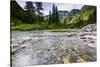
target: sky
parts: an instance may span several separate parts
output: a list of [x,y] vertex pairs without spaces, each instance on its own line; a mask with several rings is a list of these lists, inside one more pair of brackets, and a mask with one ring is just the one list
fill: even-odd
[[[64,11],[62,10],[71,11],[73,9],[80,9],[84,6],[83,5],[77,4],[73,4],[61,3],[55,3],[55,4],[58,8],[58,10]],[[43,2],[42,4],[44,5],[42,6],[44,10],[45,11],[41,11],[45,14],[43,15],[48,15],[50,13],[48,12],[52,10],[53,3],[47,2]],[[23,8],[25,7],[25,1],[23,0],[16,0],[19,5]],[[32,2],[34,2],[33,0]]]

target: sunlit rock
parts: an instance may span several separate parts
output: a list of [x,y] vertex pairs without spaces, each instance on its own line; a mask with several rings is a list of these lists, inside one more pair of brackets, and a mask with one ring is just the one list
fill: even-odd
[[70,63],[69,58],[67,57],[63,57],[65,56],[62,57],[63,61],[64,64],[69,63]]
[[79,56],[77,62],[86,62],[84,59]]

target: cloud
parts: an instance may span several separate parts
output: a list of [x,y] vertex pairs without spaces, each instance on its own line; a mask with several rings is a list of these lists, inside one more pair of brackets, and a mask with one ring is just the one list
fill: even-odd
[[[63,10],[70,11],[73,9],[80,9],[84,6],[83,5],[77,4],[73,4],[61,3],[55,3],[55,4],[58,8],[58,10],[62,10],[63,12]],[[47,2],[43,3],[43,7],[45,11],[44,11],[46,15],[50,12],[49,11],[53,10],[52,9],[53,3],[45,3]]]
[[19,5],[24,9],[25,5],[25,0],[16,0]]
[[[73,4],[61,3],[55,3],[55,4],[58,8],[58,10],[62,10],[71,11],[73,9],[80,9],[84,6],[80,4]],[[53,10],[52,9],[53,3],[43,2],[43,7],[44,11],[43,11],[45,15],[49,14],[49,11]],[[23,0],[16,0],[20,6],[24,9],[25,5],[25,1]]]

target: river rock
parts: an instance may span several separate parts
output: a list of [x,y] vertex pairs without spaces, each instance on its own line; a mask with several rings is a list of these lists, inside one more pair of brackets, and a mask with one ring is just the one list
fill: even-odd
[[65,56],[62,57],[63,61],[64,64],[69,63],[70,63],[69,58],[67,57],[63,57]]
[[88,25],[83,28],[82,28],[81,32],[91,32],[96,31],[97,27],[96,24],[90,24]]

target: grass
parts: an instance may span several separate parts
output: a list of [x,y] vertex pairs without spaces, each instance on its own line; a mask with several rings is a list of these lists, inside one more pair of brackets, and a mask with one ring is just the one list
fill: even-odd
[[17,30],[21,31],[25,31],[38,30],[45,30],[53,32],[72,32],[70,31],[76,32],[80,30],[78,29],[68,29],[60,26],[50,25],[46,25],[32,24],[19,24],[21,25],[12,26],[11,29],[15,31]]
[[54,31],[67,31],[65,30],[59,30],[61,29],[65,29],[65,27],[61,24],[56,25],[58,24],[52,24],[50,25],[46,23],[41,23],[43,24],[23,24],[13,25],[11,26],[11,30],[19,30],[23,31],[36,30],[49,30],[58,29]]
[[[18,21],[16,21],[17,25],[16,23],[15,25],[13,21],[11,25],[11,30],[17,31],[15,30],[21,31],[25,31],[38,30],[50,30],[52,32],[66,32],[75,31],[79,31],[78,27],[77,30],[74,26],[74,24],[68,25],[64,25],[63,23],[55,24],[50,24],[49,26],[48,22],[43,22],[39,23],[29,24],[24,23],[24,24]],[[73,29],[71,28],[73,25]]]
[[40,30],[44,28],[40,25],[38,24],[21,24],[19,25],[14,26],[10,29],[15,30],[20,30],[24,31],[33,30]]

